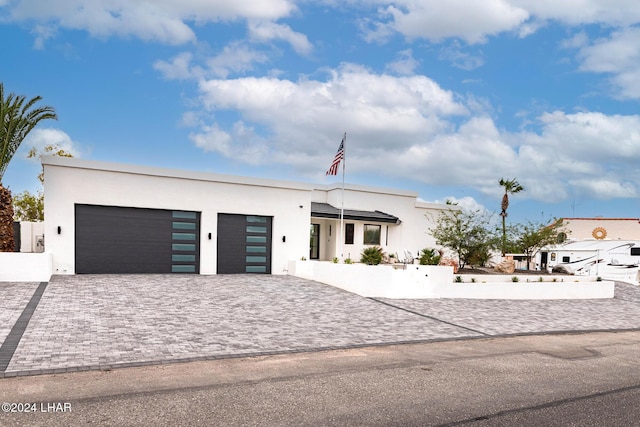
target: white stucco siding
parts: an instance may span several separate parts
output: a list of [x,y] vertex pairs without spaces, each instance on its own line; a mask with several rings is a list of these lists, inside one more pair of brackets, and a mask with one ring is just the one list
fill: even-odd
[[[443,205],[418,201],[416,193],[405,191],[392,190],[352,185],[345,185],[344,204],[345,209],[349,209],[369,211],[379,211],[398,217],[402,223],[398,224],[381,223],[373,221],[354,221],[345,219],[345,223],[355,223],[354,245],[344,245],[344,257],[349,257],[355,260],[359,260],[361,251],[368,246],[363,244],[363,228],[365,224],[381,225],[381,238],[380,245],[386,253],[398,255],[399,259],[404,259],[407,250],[416,258],[420,250],[427,247],[436,248],[436,243],[428,229],[433,227],[435,219],[440,211],[450,207]],[[315,187],[312,197],[312,202],[327,203],[339,208],[342,202],[342,191],[341,186],[334,185],[325,187]],[[340,241],[335,237],[331,238],[327,237],[325,241],[328,246],[327,259],[331,258],[340,252]],[[317,222],[316,218],[311,222]]]
[[[200,274],[216,274],[216,242],[218,213],[272,216],[272,274],[285,274],[288,261],[308,255],[309,245],[310,187],[300,184],[264,180],[227,177],[213,174],[185,173],[168,170],[113,165],[75,159],[43,158],[45,173],[45,229],[47,250],[53,253],[53,274],[74,274],[75,204],[85,204],[174,210],[195,211],[201,213]],[[61,234],[57,233],[57,227],[61,227]]]
[[596,235],[602,236],[606,239],[613,240],[640,240],[640,220],[633,218],[563,218],[563,227],[569,231],[568,236],[569,240],[590,240],[596,238],[595,231],[600,230]]

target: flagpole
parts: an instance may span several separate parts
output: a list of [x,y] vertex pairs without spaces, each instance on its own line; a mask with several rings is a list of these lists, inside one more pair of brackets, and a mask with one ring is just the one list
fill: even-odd
[[343,137],[343,151],[342,174],[342,184],[341,205],[340,224],[341,234],[340,232],[341,238],[341,260],[344,260],[344,254],[343,250],[344,244],[344,199],[345,179],[345,175],[346,153],[346,131]]

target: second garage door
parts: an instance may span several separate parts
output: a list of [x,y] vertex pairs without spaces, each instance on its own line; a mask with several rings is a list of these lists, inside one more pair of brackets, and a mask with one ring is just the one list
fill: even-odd
[[251,215],[218,214],[217,269],[218,274],[260,273],[271,274],[271,239],[272,217]]

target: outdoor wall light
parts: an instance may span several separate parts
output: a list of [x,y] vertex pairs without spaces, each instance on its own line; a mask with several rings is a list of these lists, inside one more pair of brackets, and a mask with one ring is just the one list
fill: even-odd
[[211,240],[212,238],[212,233],[208,233],[208,239]]
[[61,226],[58,226],[57,229],[57,234],[60,235],[61,233]]
[[286,241],[286,236],[283,236],[282,238],[282,242],[285,243]]

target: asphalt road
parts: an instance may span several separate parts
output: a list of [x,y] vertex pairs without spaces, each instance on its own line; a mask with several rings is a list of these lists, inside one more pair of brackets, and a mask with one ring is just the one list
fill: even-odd
[[640,332],[608,332],[584,334],[528,336],[467,340],[245,358],[99,371],[0,379],[0,402],[12,403],[8,409],[22,412],[0,413],[0,426],[132,425],[175,426],[206,425],[237,426],[411,426],[444,425],[501,426],[605,426],[638,425],[640,420]]

